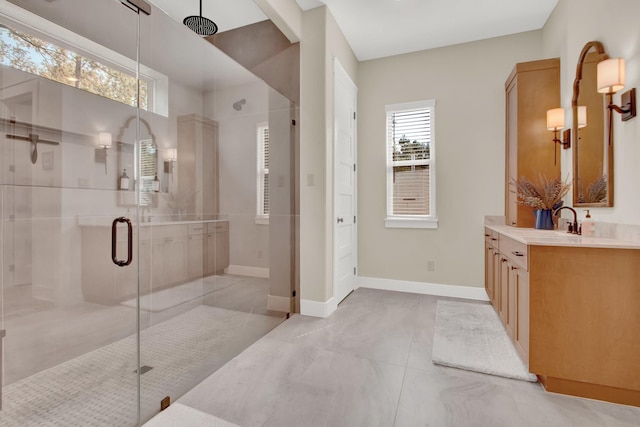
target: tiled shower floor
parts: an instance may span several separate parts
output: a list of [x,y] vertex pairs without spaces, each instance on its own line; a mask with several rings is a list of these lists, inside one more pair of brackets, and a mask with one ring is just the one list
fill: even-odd
[[[3,408],[0,412],[0,426],[130,426],[136,423],[136,335],[125,338],[13,383],[3,388]],[[176,399],[269,331],[282,322],[282,318],[200,304],[184,313],[146,329],[141,334],[142,364],[153,368],[141,376],[142,420],[147,419],[159,410],[160,400],[166,396]]]

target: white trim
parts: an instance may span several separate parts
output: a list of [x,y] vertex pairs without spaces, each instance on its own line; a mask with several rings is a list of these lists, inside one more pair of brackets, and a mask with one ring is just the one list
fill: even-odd
[[489,301],[484,287],[479,287],[463,286],[406,281],[387,279],[364,277],[357,277],[359,287],[375,289],[423,294],[483,301]]
[[230,265],[224,270],[226,274],[239,275],[254,277],[265,278],[269,278],[269,268],[254,267],[250,266]]
[[256,215],[255,220],[255,224],[258,225],[269,225],[269,216],[267,215]]
[[436,103],[434,98],[426,100],[411,102],[402,103],[385,105],[385,113],[392,112],[411,110],[427,108],[434,108]]
[[325,302],[320,302],[300,299],[300,314],[302,315],[316,317],[325,318],[331,315],[337,308],[337,304],[333,297]]
[[291,312],[291,308],[292,298],[271,295],[267,295],[267,310],[289,313]]
[[385,228],[411,228],[434,229],[438,229],[438,219],[434,218],[413,218],[393,217],[389,217],[385,219]]

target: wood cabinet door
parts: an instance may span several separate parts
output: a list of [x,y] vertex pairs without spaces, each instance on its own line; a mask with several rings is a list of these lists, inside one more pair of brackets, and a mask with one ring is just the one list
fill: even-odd
[[493,298],[492,302],[495,309],[499,312],[500,302],[500,256],[498,250],[493,247],[492,262],[493,279],[492,284],[492,292]]
[[514,331],[514,338],[515,346],[526,366],[528,366],[529,342],[529,273],[517,267],[514,273],[515,296],[514,298],[516,310],[516,325]]
[[224,274],[225,268],[229,266],[229,234],[228,230],[217,230],[215,234],[215,270],[216,274]]
[[169,284],[177,284],[186,281],[188,277],[188,263],[187,259],[188,247],[188,243],[187,236],[183,236],[179,237],[166,238],[163,254],[164,256],[165,270],[167,273]]
[[504,255],[500,254],[499,257],[500,266],[499,283],[499,315],[503,325],[507,326],[508,302],[508,295],[510,275],[510,266],[511,264]]
[[188,237],[187,259],[188,257],[188,276],[190,280],[197,279],[203,277],[205,260],[204,255],[205,236],[201,235],[192,235]]
[[493,259],[493,247],[489,243],[485,241],[485,290],[491,302],[495,307],[494,301],[493,290],[494,282]]
[[508,276],[509,276],[507,288],[505,323],[506,329],[510,337],[515,341],[515,337],[517,328],[517,285],[521,269],[516,265],[510,261],[508,263]]
[[215,233],[211,232],[206,235],[206,240],[205,245],[206,249],[205,258],[205,276],[215,275],[216,271],[216,240]]

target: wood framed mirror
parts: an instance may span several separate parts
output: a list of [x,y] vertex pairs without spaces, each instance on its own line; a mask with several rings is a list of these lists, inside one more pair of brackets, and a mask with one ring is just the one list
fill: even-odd
[[604,95],[597,92],[597,64],[601,61],[608,58],[603,45],[597,41],[590,41],[583,48],[579,57],[573,88],[572,108],[573,126],[573,207],[613,207],[613,130],[611,124],[611,111],[606,106],[606,100]]

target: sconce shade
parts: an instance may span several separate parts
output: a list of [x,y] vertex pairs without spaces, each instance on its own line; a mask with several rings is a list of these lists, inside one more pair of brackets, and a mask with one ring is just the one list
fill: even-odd
[[613,94],[624,88],[626,75],[625,70],[625,62],[623,58],[612,58],[599,62],[597,65],[597,89],[599,93],[609,94]]
[[99,138],[99,146],[106,149],[110,148],[112,144],[112,134],[109,132],[99,132],[98,136]]
[[587,107],[585,106],[578,106],[578,128],[583,128],[587,126]]
[[549,130],[556,131],[562,129],[564,126],[564,108],[554,108],[556,109],[551,109],[547,111],[547,129]]
[[177,161],[177,149],[175,148],[168,148],[166,152],[166,161],[174,162]]

